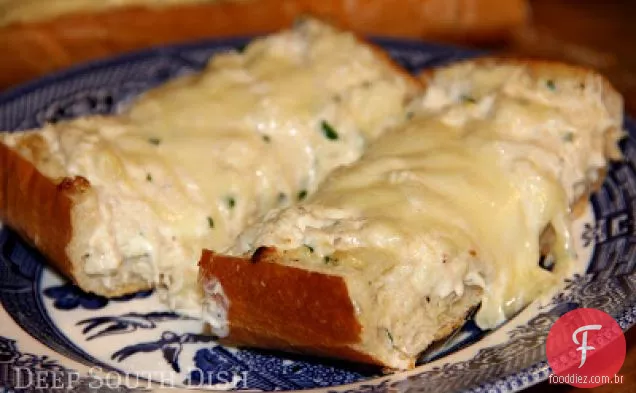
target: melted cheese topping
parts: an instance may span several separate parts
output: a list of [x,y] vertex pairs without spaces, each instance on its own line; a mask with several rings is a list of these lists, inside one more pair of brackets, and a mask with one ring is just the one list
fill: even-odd
[[[354,166],[337,170],[310,200],[298,206],[272,212],[264,222],[247,230],[229,253],[240,255],[251,252],[260,246],[274,246],[286,250],[312,250],[301,257],[282,258],[285,264],[307,263],[307,268],[345,277],[366,328],[379,324],[393,334],[391,342],[404,344],[405,352],[414,355],[424,348],[405,344],[418,338],[412,330],[401,332],[398,324],[421,310],[430,297],[462,296],[466,286],[480,286],[485,290],[476,321],[483,328],[494,328],[572,271],[569,228],[569,203],[582,195],[575,185],[593,180],[588,174],[605,165],[602,136],[613,124],[595,95],[566,107],[561,101],[570,98],[538,84],[521,66],[486,68],[459,66],[440,73],[441,77],[456,78],[457,84],[431,85],[426,95],[415,105],[419,115],[407,127],[381,137]],[[557,234],[550,252],[557,262],[552,272],[540,267],[540,237],[548,226]],[[372,295],[360,287],[374,287]],[[591,81],[590,89],[599,88]]]
[[[200,309],[197,286],[197,261],[203,248],[221,250],[230,246],[241,231],[272,208],[291,205],[311,194],[332,169],[357,160],[367,143],[404,118],[405,104],[413,86],[370,48],[359,43],[354,36],[308,20],[294,30],[254,42],[242,53],[226,53],[213,58],[205,72],[180,79],[147,93],[126,112],[113,118],[93,117],[47,127],[34,133],[18,133],[5,137],[5,142],[21,149],[48,177],[83,176],[89,180],[95,192],[94,198],[76,207],[74,227],[79,228],[69,246],[70,253],[82,266],[86,274],[100,280],[106,288],[117,288],[128,275],[138,276],[149,282],[165,284],[169,292],[167,300],[177,309]],[[45,146],[35,156],[23,141],[31,135],[42,139]],[[85,228],[89,221],[94,228]]]
[[[258,237],[248,243],[295,247],[308,244],[322,257],[358,249],[378,250],[376,258],[371,251],[364,263],[370,265],[383,264],[387,277],[378,278],[375,271],[371,275],[382,281],[401,282],[411,295],[402,297],[405,302],[430,296],[446,297],[453,293],[461,295],[465,284],[482,285],[487,290],[477,320],[481,327],[493,327],[518,310],[548,286],[555,283],[553,275],[539,267],[539,237],[547,224],[554,224],[559,238],[560,267],[566,257],[567,223],[568,208],[564,192],[553,179],[544,177],[532,162],[523,159],[507,165],[506,149],[484,135],[470,134],[463,128],[450,127],[433,120],[428,120],[387,137],[354,167],[336,174],[307,204],[286,210],[259,229]],[[337,256],[338,264],[346,266],[347,257]]]
[[186,4],[209,3],[215,3],[221,1],[248,1],[246,0],[0,0],[0,26],[10,24],[16,22],[30,22],[53,18],[59,16],[70,13],[81,12],[99,12],[121,7],[130,6],[165,7]]

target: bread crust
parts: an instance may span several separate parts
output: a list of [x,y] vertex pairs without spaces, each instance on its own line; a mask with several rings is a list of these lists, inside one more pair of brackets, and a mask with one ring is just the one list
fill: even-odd
[[[261,247],[249,258],[225,256],[205,249],[199,263],[201,284],[205,287],[206,283],[217,282],[221,284],[227,303],[229,336],[220,338],[220,342],[230,345],[271,349],[328,357],[383,367],[388,373],[392,369],[381,360],[364,351],[361,345],[361,325],[343,277],[303,269],[277,263],[282,257],[275,247]],[[441,326],[433,336],[433,340],[442,340],[464,324],[467,313],[478,304],[482,290],[477,287],[467,287],[465,296],[452,300],[448,305],[459,303],[455,313],[450,312],[439,316]],[[415,357],[409,360],[406,369],[415,367]]]
[[353,361],[374,364],[382,364],[378,360],[352,347],[360,341],[362,328],[357,318],[355,309],[343,278],[275,263],[280,257],[276,249],[262,247],[249,259],[220,255],[204,249],[200,262],[200,280],[206,282],[213,279],[220,283],[229,302],[228,313],[230,336],[221,339],[224,343],[313,354],[321,356],[334,356]]
[[[74,208],[92,194],[92,187],[89,181],[82,176],[53,178],[46,176],[31,162],[10,146],[0,142],[0,221],[13,229],[30,244],[40,251],[50,265],[85,291],[108,297],[114,297],[149,289],[151,285],[145,281],[135,280],[112,288],[106,286],[99,280],[84,273],[82,264],[74,263],[68,249],[74,235]],[[39,142],[39,138],[35,137],[22,141],[21,146],[27,148],[33,155],[33,161],[42,163],[46,161],[45,154]]]
[[66,248],[72,237],[72,223],[71,212],[74,201],[90,188],[88,181],[82,177],[64,178],[57,184],[38,171],[32,164],[15,151],[4,144],[0,143],[0,220],[15,230],[24,238],[40,250],[60,272],[68,277],[74,278],[74,268],[66,252]]
[[135,7],[123,7],[101,12],[79,12],[41,21],[13,23],[0,28],[0,46],[4,61],[0,65],[0,89],[10,86],[77,63],[157,45],[214,37],[245,36],[272,32],[290,25],[300,15],[314,15],[351,30],[364,34],[457,41],[489,41],[505,39],[513,29],[528,21],[528,6],[526,0],[387,0],[322,0],[253,0],[249,1],[171,6],[157,8]]

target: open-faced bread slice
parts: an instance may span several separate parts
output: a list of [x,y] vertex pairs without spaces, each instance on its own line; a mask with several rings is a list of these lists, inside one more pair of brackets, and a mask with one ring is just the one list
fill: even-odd
[[312,193],[325,176],[337,167],[358,160],[366,145],[393,126],[405,120],[407,104],[420,89],[420,83],[391,62],[387,55],[353,35],[309,18],[289,30],[254,41],[241,52],[231,51],[215,56],[204,71],[175,80],[146,93],[122,113],[111,117],[94,116],[49,125],[37,130],[0,134],[0,219],[37,246],[59,270],[76,282],[83,290],[106,296],[114,296],[159,285],[167,289],[169,304],[178,309],[200,310],[197,282],[197,262],[202,248],[225,249],[243,228],[274,207],[290,205]]
[[215,333],[233,344],[314,353],[400,369],[413,367],[419,353],[460,325],[471,308],[481,304],[474,321],[484,329],[497,326],[571,272],[574,256],[570,236],[571,207],[587,195],[610,158],[619,157],[616,143],[622,132],[622,99],[600,74],[556,63],[487,59],[460,63],[426,73],[427,92],[413,103],[413,120],[377,140],[357,163],[333,172],[314,195],[299,205],[271,212],[264,221],[248,229],[225,255],[205,251],[200,262],[202,286],[206,292],[205,315]]

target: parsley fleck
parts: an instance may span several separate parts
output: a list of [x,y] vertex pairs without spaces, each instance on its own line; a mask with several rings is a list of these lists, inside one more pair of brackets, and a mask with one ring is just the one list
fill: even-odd
[[326,121],[323,120],[321,123],[321,128],[325,137],[330,140],[338,140],[339,136],[335,129]]
[[325,256],[323,259],[325,264],[330,265],[337,265],[338,260],[335,258],[329,256]]
[[308,249],[310,253],[314,253],[314,248],[309,245],[305,244],[304,246]]
[[408,111],[406,114],[406,119],[408,120],[412,119],[415,115],[416,114],[412,111]]
[[467,103],[473,103],[473,104],[477,102],[477,100],[473,97],[469,95],[461,95],[460,98],[461,101]]
[[278,194],[278,203],[284,203],[287,199],[287,195],[284,193],[282,192]]
[[268,135],[264,135],[266,134],[262,135],[262,140],[266,143],[270,143],[271,141],[271,137]]
[[148,182],[152,182],[153,180],[152,175],[149,173],[147,173],[146,179]]
[[308,194],[307,190],[302,190],[298,193],[297,197],[298,201],[302,201],[306,198]]
[[148,141],[151,145],[152,144],[156,146],[160,145],[161,141],[161,139],[153,137],[152,137],[148,139]]
[[234,208],[236,204],[236,201],[234,197],[228,197],[227,202],[230,209]]
[[546,85],[549,90],[554,91],[556,90],[556,85],[554,81],[550,79],[546,81]]
[[391,343],[392,345],[394,341],[393,337],[391,333],[388,329],[385,329],[387,336]]
[[568,132],[564,134],[562,138],[564,142],[572,142],[574,139],[574,133],[572,132]]
[[82,255],[82,259],[86,260],[86,259],[90,258],[90,253],[86,253]]
[[207,218],[208,224],[210,229],[213,229],[214,227],[214,223],[213,219],[209,216]]

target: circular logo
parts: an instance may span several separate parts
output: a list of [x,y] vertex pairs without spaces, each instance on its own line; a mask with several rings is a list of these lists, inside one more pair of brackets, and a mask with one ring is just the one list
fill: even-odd
[[550,377],[551,382],[567,384],[582,388],[591,388],[607,384],[622,383],[622,378],[617,374],[624,362],[626,351],[626,343],[622,330],[616,321],[608,314],[600,310],[588,308],[584,308],[571,311],[565,314],[554,323],[548,335],[546,349],[547,358],[555,376]]

